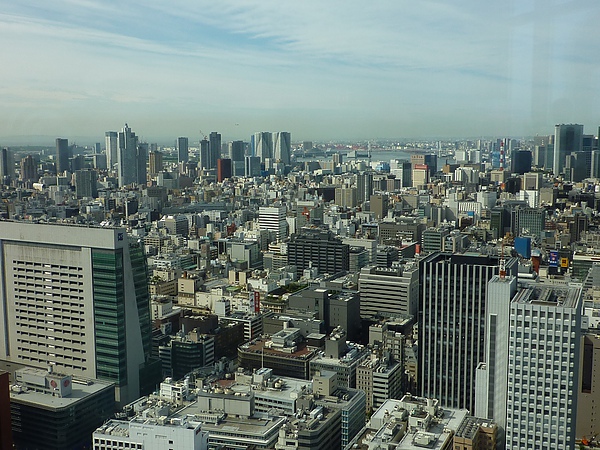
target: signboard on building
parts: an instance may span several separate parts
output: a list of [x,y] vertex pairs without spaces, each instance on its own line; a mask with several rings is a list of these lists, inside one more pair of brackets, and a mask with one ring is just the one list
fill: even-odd
[[250,311],[254,311],[255,313],[259,313],[260,311],[260,292],[258,291],[251,291],[248,293],[249,295]]
[[550,267],[558,267],[559,258],[558,253],[558,251],[551,251],[549,252],[548,263]]

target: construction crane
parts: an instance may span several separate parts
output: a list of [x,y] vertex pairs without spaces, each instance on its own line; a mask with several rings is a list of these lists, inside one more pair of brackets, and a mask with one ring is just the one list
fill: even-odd
[[199,130],[201,136],[203,136],[204,140],[208,140],[208,136],[201,131],[203,130]]

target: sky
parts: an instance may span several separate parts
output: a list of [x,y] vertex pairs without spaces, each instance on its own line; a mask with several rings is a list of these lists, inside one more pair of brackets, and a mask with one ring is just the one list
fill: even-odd
[[146,142],[173,143],[177,136],[188,136],[191,143],[214,130],[222,134],[223,140],[246,139],[255,131],[290,131],[294,141],[509,136],[516,137],[553,133],[555,123],[583,123],[587,134],[597,134],[600,123],[600,40],[598,31],[600,4],[597,0],[510,0],[491,2],[476,0],[383,0],[368,2],[363,0],[293,1],[271,0],[120,0],[0,0],[0,144],[51,142],[60,135],[81,144],[103,141],[104,131],[121,129],[126,122]]

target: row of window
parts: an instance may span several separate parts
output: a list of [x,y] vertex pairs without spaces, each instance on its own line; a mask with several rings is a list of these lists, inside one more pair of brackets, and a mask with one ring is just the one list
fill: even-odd
[[40,339],[47,339],[52,341],[64,343],[70,346],[77,345],[85,345],[86,342],[81,340],[68,339],[61,336],[48,336],[47,333],[43,333],[43,334],[26,331],[21,330],[17,330],[16,333],[23,336],[30,336],[36,340],[36,343]]
[[[36,363],[38,364],[53,365],[57,363],[53,360],[55,359],[50,360],[43,358],[21,354],[17,355],[20,360],[25,362]],[[65,362],[61,361],[60,366],[69,369],[87,371],[86,367],[79,365],[72,364]]]
[[[31,329],[42,330],[45,332],[54,332],[54,328],[49,328],[47,323],[43,320],[41,321],[37,320],[36,323],[41,323],[41,325],[19,322],[18,326],[21,330],[28,329],[33,330]],[[87,334],[84,332],[74,331],[71,326],[67,326],[59,331],[63,334],[68,334],[72,336],[79,336],[83,337]],[[85,326],[80,326],[82,327],[77,326],[77,328],[85,329]]]
[[95,438],[94,441],[94,450],[107,450],[130,449],[143,449],[143,445],[138,443],[134,443],[108,440]]

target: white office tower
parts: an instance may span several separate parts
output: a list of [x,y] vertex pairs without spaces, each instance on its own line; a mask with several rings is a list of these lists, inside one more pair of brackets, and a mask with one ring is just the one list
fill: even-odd
[[272,137],[273,143],[273,157],[276,161],[281,162],[286,165],[291,165],[291,134],[288,132],[275,132]]
[[260,229],[264,229],[276,232],[277,241],[284,239],[287,235],[286,207],[282,204],[281,206],[261,207],[259,209],[259,225]]
[[105,149],[107,162],[107,166],[110,170],[114,169],[114,165],[117,164],[118,156],[118,136],[117,132],[113,131],[109,131],[105,133]]
[[575,447],[575,434],[579,365],[581,304],[582,290],[581,285],[557,285],[541,283],[533,283],[517,293],[510,304],[510,328],[508,360],[508,384],[506,430],[506,449],[545,449],[552,450],[571,449]]
[[494,276],[488,283],[486,305],[486,340],[485,361],[478,365],[476,375],[475,408],[475,416],[494,420],[498,426],[497,442],[503,443],[506,424],[507,387],[508,364],[509,331],[510,301],[517,292],[517,278],[513,276]]
[[0,227],[0,359],[12,365],[25,365],[86,378],[97,378],[115,383],[116,402],[127,404],[155,387],[155,377],[160,377],[160,365],[151,363],[151,325],[148,296],[146,263],[141,245],[129,241],[125,228],[86,227],[2,221]]
[[253,147],[254,152],[253,156],[259,157],[261,162],[265,162],[265,159],[273,157],[273,136],[271,132],[258,132],[254,134],[253,141],[254,146]]

